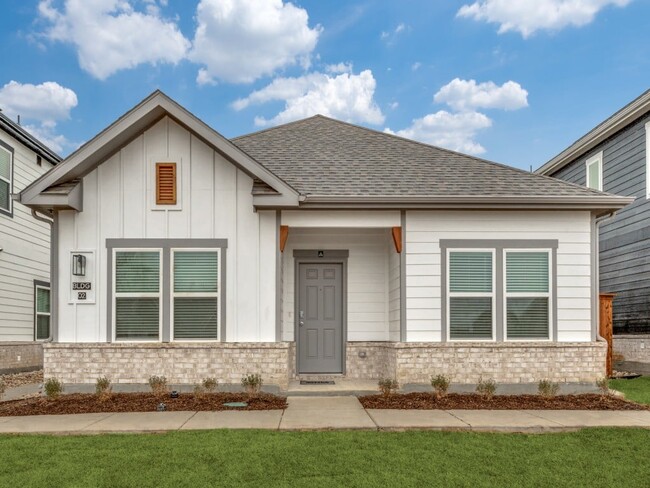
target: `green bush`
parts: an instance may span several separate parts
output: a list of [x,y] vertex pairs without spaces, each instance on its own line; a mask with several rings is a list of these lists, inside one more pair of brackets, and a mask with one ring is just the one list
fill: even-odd
[[257,374],[247,374],[242,377],[241,384],[251,398],[256,397],[260,392],[263,384],[262,375],[255,373]]
[[450,385],[451,380],[450,377],[440,374],[439,375],[431,377],[431,386],[433,387],[436,398],[442,398],[446,396]]
[[610,394],[609,383],[609,378],[606,377],[602,377],[596,381],[596,386],[601,390],[601,394],[604,396],[608,396]]
[[95,391],[96,395],[102,399],[107,399],[112,393],[112,388],[111,381],[108,377],[105,376],[96,378],[96,382]]
[[149,377],[148,383],[150,387],[153,394],[157,396],[163,396],[168,393],[167,380],[165,376],[154,376]]
[[204,388],[206,392],[211,393],[212,393],[216,390],[218,385],[218,381],[214,378],[210,377],[209,378],[205,378],[202,383],[202,387]]
[[554,397],[559,391],[560,387],[558,383],[555,383],[550,380],[546,379],[541,379],[538,384],[538,395],[548,398]]
[[496,382],[491,378],[484,380],[480,377],[476,388],[476,392],[484,397],[485,399],[490,400],[494,395],[497,389]]
[[62,382],[55,378],[49,378],[44,384],[44,390],[47,398],[52,399],[57,399],[62,393],[64,389]]
[[382,395],[386,397],[392,395],[400,387],[396,379],[388,378],[381,378],[378,383],[379,389]]

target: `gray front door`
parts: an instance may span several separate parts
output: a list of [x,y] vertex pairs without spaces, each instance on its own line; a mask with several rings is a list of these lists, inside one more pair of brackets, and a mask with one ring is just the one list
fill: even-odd
[[300,263],[298,275],[298,336],[297,341],[298,373],[342,373],[343,369],[342,359],[343,347],[343,318],[342,301],[343,267],[340,263],[325,264],[323,263],[313,264]]

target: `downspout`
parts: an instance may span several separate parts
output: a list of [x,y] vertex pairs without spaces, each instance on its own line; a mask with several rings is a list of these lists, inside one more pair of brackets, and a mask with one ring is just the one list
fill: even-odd
[[56,216],[53,211],[39,215],[38,210],[32,208],[31,214],[34,219],[46,223],[50,226],[50,309],[51,331],[50,338],[41,342],[52,342],[58,330],[58,322],[57,315],[58,303],[57,268],[58,257],[57,252],[58,247],[56,227]]
[[593,254],[593,285],[594,295],[593,302],[594,312],[592,315],[594,318],[594,328],[592,336],[595,341],[605,342],[605,339],[599,334],[600,312],[600,280],[599,271],[600,263],[599,228],[601,224],[615,217],[616,213],[615,211],[593,219],[593,225],[592,230],[593,234],[592,238]]

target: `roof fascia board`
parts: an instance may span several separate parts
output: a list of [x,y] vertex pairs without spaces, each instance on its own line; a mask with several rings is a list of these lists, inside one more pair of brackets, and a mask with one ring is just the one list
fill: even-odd
[[637,99],[583,136],[570,146],[535,171],[538,174],[548,175],[559,170],[595,147],[614,134],[627,126],[650,111],[650,89]]
[[9,135],[44,159],[52,165],[56,165],[63,159],[35,138],[29,134],[21,127],[14,123],[7,117],[1,114],[0,115],[0,129],[4,130]]
[[256,176],[280,193],[298,196],[296,191],[233,144],[161,92],[157,91],[111,125],[61,163],[23,190],[20,195],[20,201],[31,201],[37,195],[49,187],[66,181],[75,177],[83,177],[104,161],[117,150],[125,145],[137,135],[166,115],[168,115],[196,134],[230,161],[247,173]]
[[299,206],[299,199],[297,195],[290,195],[282,194],[280,195],[253,195],[253,206],[257,208],[261,208],[265,207],[270,208],[275,208],[279,207],[288,208],[294,208]]
[[82,181],[66,194],[38,194],[31,199],[20,202],[33,209],[46,209],[69,210],[75,210],[79,212],[83,211],[83,188]]

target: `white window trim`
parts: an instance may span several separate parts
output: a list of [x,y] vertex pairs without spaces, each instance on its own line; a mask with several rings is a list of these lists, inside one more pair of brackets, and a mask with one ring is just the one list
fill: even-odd
[[[174,306],[176,297],[217,298],[218,302],[217,327],[217,339],[181,339],[177,342],[198,342],[205,343],[220,342],[221,338],[221,317],[222,313],[221,292],[221,248],[180,248],[171,248],[170,251],[170,335],[170,341],[176,342],[174,335],[175,328],[174,325]],[[207,251],[217,253],[218,266],[217,281],[217,292],[208,293],[204,292],[174,292],[174,268],[175,252],[204,252]]]
[[[163,248],[113,248],[112,283],[112,308],[113,312],[112,317],[112,338],[113,342],[157,343],[162,342],[163,328],[163,303],[162,288],[164,276],[163,263]],[[159,288],[158,293],[120,293],[116,292],[116,270],[117,266],[116,255],[119,252],[159,252]],[[117,338],[116,327],[116,319],[117,313],[116,302],[119,294],[119,298],[125,297],[130,298],[159,298],[159,335],[157,340],[149,339],[139,339],[135,338],[121,339]]]
[[0,181],[8,182],[9,188],[9,199],[8,208],[5,208],[0,205],[0,211],[7,213],[11,215],[13,214],[13,198],[12,200],[13,186],[14,156],[13,152],[4,147],[5,146],[0,145],[0,149],[8,153],[10,162],[9,169],[9,179],[0,176]]
[[[503,252],[503,336],[504,342],[551,342],[554,340],[553,335],[553,304],[552,300],[553,280],[553,264],[552,260],[553,254],[551,249],[523,249],[525,248],[510,249],[504,248]],[[531,298],[540,297],[544,297],[548,299],[548,338],[530,338],[508,339],[507,308],[507,299],[512,297]],[[548,286],[548,292],[507,292],[507,253],[522,253],[526,252],[544,252],[548,254],[548,275],[549,279]]]
[[589,188],[589,173],[590,169],[594,164],[598,164],[599,174],[598,188],[592,188],[603,192],[603,153],[601,150],[600,152],[591,157],[586,160],[586,182],[585,186]]
[[645,125],[645,143],[646,165],[646,198],[650,200],[650,120]]
[[[52,336],[51,323],[51,287],[36,284],[35,287],[34,298],[35,302],[34,309],[35,314],[34,317],[34,337],[35,341],[40,342],[46,341],[50,340]],[[39,289],[47,290],[50,294],[50,312],[39,312],[37,300],[38,294]],[[38,320],[38,316],[47,316],[49,319],[49,332],[50,332],[48,337],[39,339],[37,334]]]
[[[447,313],[445,326],[448,340],[450,342],[496,342],[496,250],[484,248],[448,248],[446,258],[447,262],[446,271],[446,307]],[[453,293],[453,297],[492,297],[492,337],[489,339],[473,338],[463,339],[452,339],[450,328],[451,318],[450,301]],[[492,293],[482,292],[477,292],[471,293],[463,292],[450,292],[450,275],[451,269],[450,252],[489,252],[492,257]]]

